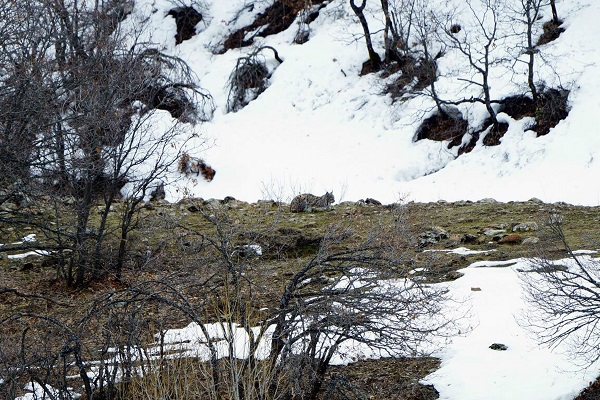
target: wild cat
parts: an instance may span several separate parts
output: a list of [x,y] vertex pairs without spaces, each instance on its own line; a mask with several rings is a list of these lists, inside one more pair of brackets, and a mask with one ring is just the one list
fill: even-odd
[[290,211],[294,213],[303,212],[307,212],[324,210],[329,208],[335,201],[334,195],[330,192],[325,192],[327,193],[320,197],[310,194],[302,194],[297,196],[292,199],[290,206]]

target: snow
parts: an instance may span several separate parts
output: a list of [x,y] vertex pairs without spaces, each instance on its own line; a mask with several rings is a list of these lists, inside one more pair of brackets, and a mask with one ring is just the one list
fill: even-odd
[[495,249],[485,250],[472,250],[465,247],[460,247],[458,248],[449,250],[435,249],[424,250],[424,252],[442,252],[460,255],[486,254],[490,252],[492,252],[496,251]]
[[[440,399],[471,400],[501,400],[505,399],[550,400],[563,400],[572,399],[597,376],[600,362],[583,369],[571,358],[563,345],[551,349],[537,345],[535,338],[519,322],[525,306],[522,297],[522,282],[518,275],[530,269],[530,261],[525,258],[503,262],[479,262],[459,271],[465,275],[450,284],[453,295],[465,297],[469,296],[472,316],[473,329],[467,335],[455,337],[450,345],[437,354],[442,360],[441,368],[424,379],[424,383],[433,384],[440,393]],[[488,347],[494,343],[501,343],[509,348],[505,351],[492,350]],[[563,260],[556,263],[567,262]]]
[[36,251],[31,251],[23,253],[18,254],[10,255],[7,256],[8,259],[21,259],[26,258],[32,256],[45,256],[51,254],[51,252],[42,250],[34,250]]
[[[16,254],[9,255],[6,257],[10,260],[26,258],[32,256],[45,256],[51,254],[51,252],[42,250],[35,250],[27,252]],[[29,234],[21,239],[21,241],[13,242],[12,245],[20,245],[25,243],[29,243],[36,242],[36,234]],[[5,246],[2,244],[0,244],[0,247]]]
[[[25,385],[24,390],[29,392],[22,396],[16,398],[15,400],[41,400],[59,398],[63,398],[64,394],[60,391],[53,387],[48,385],[43,386],[36,382],[32,382]],[[70,387],[66,398],[77,399],[81,397],[81,395],[72,391]]]
[[[266,6],[260,1],[252,12],[241,1],[205,2],[202,11],[205,20],[198,24],[198,35],[178,46],[174,43],[175,25],[173,18],[165,16],[171,6],[168,1],[138,0],[133,16],[125,22],[132,24],[150,16],[144,32],[150,42],[157,43],[166,51],[184,58],[198,75],[200,85],[211,93],[217,107],[213,120],[194,127],[201,139],[199,155],[218,172],[212,182],[179,181],[188,190],[167,190],[169,200],[176,201],[185,193],[204,198],[222,198],[230,196],[247,201],[276,197],[284,201],[301,192],[324,192],[332,189],[338,200],[356,200],[371,197],[387,203],[403,198],[418,201],[495,199],[500,201],[525,200],[535,197],[548,202],[564,201],[572,204],[600,205],[600,190],[594,183],[600,172],[600,136],[593,116],[600,106],[597,94],[600,89],[600,54],[598,41],[589,39],[600,37],[600,27],[594,19],[600,12],[599,3],[559,2],[559,15],[564,16],[566,31],[555,41],[541,48],[546,61],[540,61],[536,77],[551,86],[560,84],[570,90],[571,114],[546,136],[538,138],[529,129],[530,119],[516,121],[501,113],[498,118],[509,123],[509,129],[499,146],[487,147],[480,142],[475,151],[457,158],[455,149],[449,151],[445,144],[428,140],[413,142],[416,127],[431,107],[431,101],[418,97],[408,101],[392,103],[390,95],[382,95],[385,82],[375,74],[359,77],[360,66],[367,58],[360,30],[346,1],[333,0],[311,25],[310,41],[302,45],[292,44],[297,24],[279,34],[256,39],[257,45],[270,45],[277,49],[284,61],[281,65],[265,50],[263,56],[272,75],[267,90],[238,113],[225,113],[228,77],[238,57],[248,54],[251,48],[230,50],[221,55],[213,53],[228,34],[248,23]],[[467,62],[454,51],[448,51],[440,60],[439,90],[450,98],[459,93],[465,97],[476,94],[477,88],[467,87],[457,79],[457,71],[465,70]],[[522,93],[526,82],[519,64],[513,74],[511,63],[499,66],[490,77],[493,95],[498,97]],[[483,105],[460,106],[475,126],[486,115]],[[374,32],[381,21],[368,14]],[[381,38],[375,34],[375,46],[381,51]],[[461,23],[468,24],[468,11],[463,12]],[[456,2],[457,10],[464,9],[464,3]],[[504,24],[504,29],[514,28],[513,24]]]

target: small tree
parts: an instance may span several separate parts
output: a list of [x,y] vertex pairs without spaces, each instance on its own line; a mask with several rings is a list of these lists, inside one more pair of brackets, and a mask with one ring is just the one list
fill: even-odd
[[[239,241],[241,236],[248,244],[269,243],[278,225],[277,219],[271,223],[259,223],[260,230],[240,231],[239,221],[229,216],[223,208],[209,206],[203,210],[205,216],[216,227],[217,237],[203,236],[203,242],[213,249],[223,272],[226,285],[219,301],[227,317],[225,327],[238,323],[246,332],[248,339],[248,355],[237,368],[237,382],[248,382],[248,387],[262,387],[274,399],[281,393],[281,382],[284,377],[287,384],[282,398],[289,398],[294,394],[306,399],[315,399],[326,384],[326,374],[333,357],[344,353],[344,345],[360,346],[382,356],[421,355],[427,352],[425,344],[437,335],[449,334],[452,321],[440,314],[446,299],[445,290],[408,279],[389,280],[394,276],[407,276],[404,237],[401,233],[406,227],[400,216],[392,226],[376,226],[365,239],[348,245],[356,235],[350,226],[343,224],[331,226],[320,241],[318,248],[284,283],[277,302],[264,307],[263,315],[253,315],[249,306],[257,301],[254,294],[264,291],[260,257],[248,246]],[[257,351],[265,340],[271,342],[266,361],[268,368],[260,377],[261,381],[249,380],[258,361]]]
[[378,53],[374,49],[369,26],[366,18],[364,12],[367,2],[367,0],[361,0],[360,5],[356,5],[355,0],[350,0],[350,5],[353,11],[359,20],[364,33],[365,40],[369,58],[370,70],[373,71],[378,71],[381,67],[381,58]]
[[587,256],[578,255],[571,249],[562,229],[562,222],[559,215],[553,215],[548,227],[566,251],[568,259],[555,262],[546,258],[538,258],[531,263],[530,270],[521,274],[525,291],[531,310],[525,316],[523,324],[535,332],[543,344],[555,346],[563,342],[571,344],[570,351],[592,363],[600,359],[600,336],[597,327],[600,322],[600,260]]
[[444,21],[439,22],[444,26],[442,40],[451,48],[456,50],[463,55],[473,72],[481,80],[476,80],[474,77],[458,79],[465,82],[470,86],[472,85],[481,88],[482,96],[459,100],[452,103],[475,102],[485,105],[494,128],[497,132],[499,124],[493,105],[493,99],[489,80],[492,67],[502,61],[502,57],[495,56],[495,52],[502,48],[505,37],[500,36],[499,32],[502,8],[501,9],[502,0],[470,0],[466,2],[470,17],[473,23],[467,27],[463,27],[450,16]]
[[264,58],[261,54],[263,50],[267,49],[272,51],[277,62],[281,63],[284,61],[280,57],[276,49],[270,46],[264,46],[253,49],[247,56],[240,57],[236,62],[234,69],[231,73],[228,81],[229,91],[227,101],[227,112],[236,112],[243,108],[260,95],[267,87],[267,81],[270,75]]

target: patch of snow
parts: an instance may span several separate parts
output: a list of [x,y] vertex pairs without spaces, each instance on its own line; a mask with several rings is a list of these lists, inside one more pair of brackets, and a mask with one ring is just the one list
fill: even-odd
[[26,258],[32,256],[45,256],[51,254],[51,252],[42,250],[34,250],[25,253],[10,255],[7,256],[8,259],[21,259]]
[[36,382],[30,382],[25,385],[24,390],[31,392],[21,396],[14,399],[17,400],[44,400],[48,399],[64,398],[66,394],[66,396],[71,399],[77,399],[81,397],[81,395],[75,392],[74,392],[72,388],[68,388],[68,393],[61,392],[61,391],[49,385],[42,385]]
[[578,255],[595,254],[599,252],[595,250],[577,250],[572,252],[574,255]]
[[[271,76],[267,90],[238,113],[224,113],[228,93],[227,81],[238,57],[248,54],[252,48],[233,49],[223,54],[214,54],[223,39],[252,20],[266,5],[259,1],[251,12],[244,1],[210,2],[202,6],[203,19],[195,37],[175,46],[175,22],[166,15],[172,4],[166,0],[137,0],[134,12],[124,24],[144,24],[141,40],[159,44],[164,51],[184,58],[199,77],[199,84],[211,92],[217,107],[213,121],[192,128],[200,137],[193,139],[200,154],[218,172],[211,183],[185,178],[167,188],[167,200],[175,201],[186,194],[204,198],[223,198],[229,196],[248,201],[266,198],[288,200],[300,192],[323,192],[333,190],[338,199],[353,200],[369,197],[388,203],[407,197],[416,201],[496,199],[500,201],[523,200],[536,197],[548,202],[563,201],[576,204],[600,205],[600,191],[592,177],[600,176],[600,139],[593,116],[600,105],[597,94],[600,90],[600,42],[587,38],[600,36],[600,26],[594,19],[600,12],[600,3],[561,2],[558,7],[567,28],[560,38],[543,47],[536,78],[552,88],[560,84],[570,90],[570,115],[542,138],[529,130],[531,119],[515,120],[500,112],[498,118],[510,125],[499,146],[487,147],[480,144],[470,153],[457,157],[456,149],[448,150],[447,144],[425,140],[414,142],[415,129],[432,105],[431,100],[419,97],[395,103],[383,93],[384,81],[375,74],[359,77],[360,66],[368,58],[364,43],[353,38],[363,35],[346,0],[333,0],[311,25],[310,40],[302,45],[292,44],[297,24],[276,35],[256,39],[256,46],[267,45],[275,47],[285,61],[279,65],[268,52],[264,56]],[[466,86],[458,79],[468,68],[465,60],[456,50],[448,49],[439,62],[438,92],[447,97],[479,95],[477,85]],[[490,84],[495,98],[522,93],[525,85],[522,64],[512,62],[495,66],[490,76]],[[459,109],[475,126],[487,116],[482,104],[462,104]],[[462,1],[454,0],[438,6],[457,10],[465,27],[474,21]],[[504,34],[523,27],[502,23],[499,34],[508,45],[514,44],[514,36]],[[381,27],[381,20],[369,14],[372,32]],[[505,56],[502,44],[498,42],[493,51],[497,57]],[[374,34],[376,50],[382,52],[382,38]]]
[[485,254],[496,251],[495,249],[485,250],[471,250],[465,247],[461,247],[454,249],[450,250],[440,249],[429,249],[422,251],[425,252],[443,252],[452,254],[463,255]]
[[[449,346],[435,354],[442,359],[441,367],[422,381],[428,384],[433,384],[440,393],[440,400],[492,400],[517,399],[540,400],[561,400],[572,399],[597,376],[600,363],[596,363],[585,369],[578,368],[576,361],[568,356],[567,349],[562,345],[552,348],[539,346],[529,332],[519,325],[516,317],[523,309],[522,286],[518,274],[529,267],[529,260],[511,260],[512,266],[500,268],[501,262],[490,263],[460,270],[464,275],[455,281],[449,283],[452,295],[469,296],[472,309],[474,329],[466,335],[454,338]],[[505,351],[494,351],[488,347],[494,343],[502,343],[509,348]],[[478,287],[480,291],[473,292],[472,287]]]

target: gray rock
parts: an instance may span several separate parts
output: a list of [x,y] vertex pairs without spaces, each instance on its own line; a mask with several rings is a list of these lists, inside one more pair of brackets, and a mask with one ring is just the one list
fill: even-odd
[[7,201],[2,203],[1,208],[6,211],[14,211],[18,209],[18,206],[14,203]]
[[485,198],[478,201],[477,201],[478,203],[487,204],[493,204],[498,203],[498,201],[492,198]]
[[490,349],[498,351],[505,351],[509,348],[505,345],[500,343],[494,343],[488,347],[490,348]]
[[515,232],[538,231],[536,230],[540,229],[538,228],[538,224],[535,222],[522,222],[524,223],[519,223],[514,226],[513,225],[512,231]]
[[541,240],[537,237],[535,237],[531,236],[533,237],[528,237],[523,240],[522,244],[525,245],[531,245],[536,244]]
[[548,222],[548,225],[559,225],[563,223],[563,219],[561,214],[558,212],[552,212],[550,215]]
[[447,231],[440,227],[434,226],[427,231],[419,234],[419,242],[420,246],[425,246],[431,244],[437,244],[441,240],[447,239],[449,236]]

